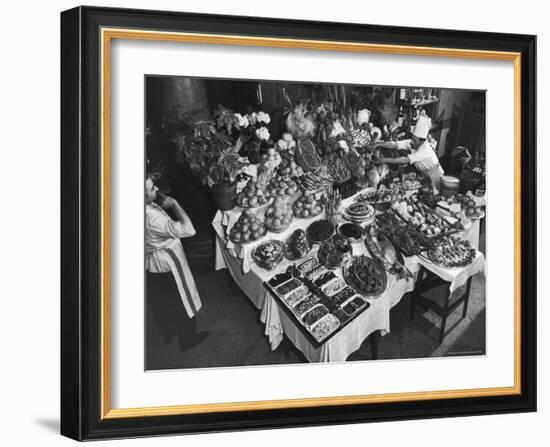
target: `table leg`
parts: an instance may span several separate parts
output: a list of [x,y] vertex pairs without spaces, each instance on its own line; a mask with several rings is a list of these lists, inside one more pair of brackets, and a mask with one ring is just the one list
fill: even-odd
[[369,339],[371,348],[372,359],[375,360],[378,358],[378,346],[379,332],[380,331],[376,330],[369,335]]
[[449,288],[447,288],[445,294],[445,299],[444,303],[443,314],[441,317],[441,324],[439,338],[440,345],[443,341],[445,335],[445,331],[446,323],[448,315],[448,309],[451,293]]
[[415,311],[418,300],[418,296],[422,281],[424,272],[424,267],[421,266],[421,267],[418,273],[417,280],[416,284],[411,294],[410,318],[410,320],[413,320],[414,318]]
[[473,276],[470,276],[467,282],[465,294],[466,295],[465,300],[463,306],[463,313],[462,318],[465,318],[466,316],[468,307],[470,292],[472,277]]

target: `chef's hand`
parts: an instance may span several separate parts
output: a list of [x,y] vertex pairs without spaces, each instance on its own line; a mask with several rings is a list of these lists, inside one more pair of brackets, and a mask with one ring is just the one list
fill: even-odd
[[386,158],[382,157],[380,157],[374,160],[375,165],[376,164],[382,164],[386,163]]
[[161,194],[157,194],[159,204],[163,209],[167,210],[172,209],[179,206],[178,202],[173,198],[172,197]]

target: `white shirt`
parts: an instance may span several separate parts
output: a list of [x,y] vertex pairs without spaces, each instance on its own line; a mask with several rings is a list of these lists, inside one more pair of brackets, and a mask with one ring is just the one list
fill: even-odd
[[435,152],[426,140],[418,149],[414,150],[411,145],[411,139],[405,140],[397,141],[397,149],[410,150],[412,153],[408,156],[410,163],[414,165],[420,172],[427,172],[439,165],[439,160]]
[[150,272],[159,273],[171,271],[169,264],[166,262],[167,256],[165,249],[179,244],[181,246],[179,239],[194,236],[196,232],[191,222],[185,225],[178,221],[175,221],[157,204],[153,202],[146,205],[145,240],[146,270]]
[[147,271],[154,273],[172,272],[177,285],[183,303],[189,317],[192,318],[202,306],[201,301],[180,240],[182,238],[194,236],[196,232],[191,222],[185,225],[178,221],[174,221],[159,205],[153,202],[146,205],[145,230],[145,262]]

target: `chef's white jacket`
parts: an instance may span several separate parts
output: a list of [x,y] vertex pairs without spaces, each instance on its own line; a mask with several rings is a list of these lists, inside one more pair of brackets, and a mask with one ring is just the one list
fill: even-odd
[[189,266],[179,238],[193,237],[196,232],[191,222],[185,225],[178,221],[174,221],[159,205],[153,202],[146,205],[145,232],[145,253],[146,271],[154,273],[172,272],[187,314],[191,319],[198,311],[202,305],[194,279]]

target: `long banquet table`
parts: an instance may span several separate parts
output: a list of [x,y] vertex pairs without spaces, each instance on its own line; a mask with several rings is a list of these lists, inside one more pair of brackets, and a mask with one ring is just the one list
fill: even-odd
[[[226,212],[218,211],[212,223],[216,236],[215,270],[227,268],[233,279],[260,312],[260,319],[265,325],[265,333],[273,350],[277,349],[285,334],[310,362],[336,362],[345,361],[351,353],[357,350],[365,339],[375,331],[390,332],[390,309],[397,304],[406,293],[414,290],[414,282],[413,278],[399,279],[389,273],[387,289],[378,297],[368,299],[370,306],[352,321],[321,345],[314,344],[287,314],[263,284],[277,273],[285,270],[292,262],[285,259],[272,271],[266,271],[253,263],[250,256],[254,247],[263,242],[273,238],[285,241],[295,230],[301,228],[305,230],[314,220],[324,218],[324,214],[312,219],[295,219],[287,230],[278,234],[267,233],[263,238],[248,244],[235,244],[228,239],[229,230],[243,210],[238,207]],[[417,256],[405,258],[405,264],[414,275],[418,272],[421,265],[450,283],[451,292],[465,283],[468,278],[478,272],[485,272],[485,256],[478,251],[473,262],[464,268],[446,268],[435,265],[427,260]],[[465,239],[469,239],[477,249],[479,237],[479,221],[474,221],[472,226],[460,235]],[[352,244],[353,256],[369,254],[364,243]],[[254,210],[261,219],[267,206]],[[353,196],[341,202],[343,207],[353,201]],[[308,255],[316,256],[317,246]]]

